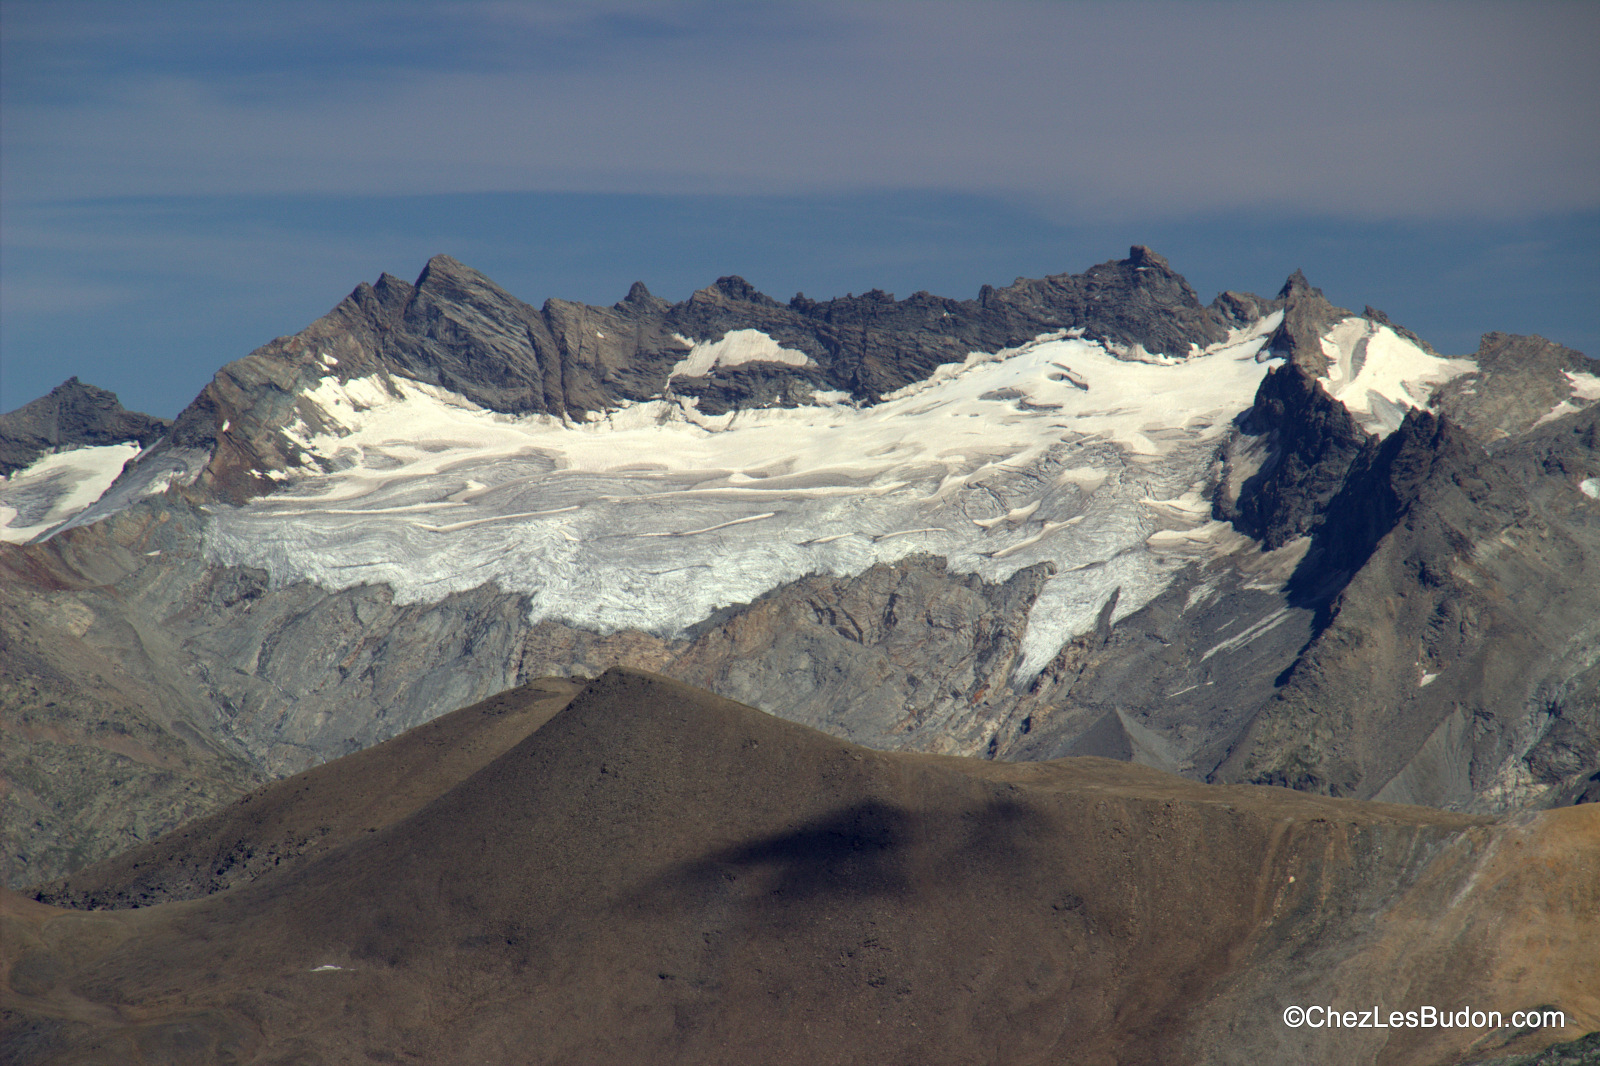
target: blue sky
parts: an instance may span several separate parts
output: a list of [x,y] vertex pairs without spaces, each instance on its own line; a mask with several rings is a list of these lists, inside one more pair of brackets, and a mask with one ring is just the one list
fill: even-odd
[[780,299],[882,289],[970,297],[982,284],[1085,268],[1143,242],[1166,254],[1208,300],[1223,287],[1271,292],[1297,267],[1346,307],[1372,303],[1450,353],[1470,351],[1484,330],[1538,333],[1600,355],[1600,4],[1574,3],[930,3],[83,3],[4,0],[0,23],[0,410],[16,407],[73,374],[118,392],[129,407],[172,416],[222,364],[305,324],[384,269],[411,278],[434,252],[452,253],[535,305],[550,296],[610,304],[636,279],[672,300],[732,272]]

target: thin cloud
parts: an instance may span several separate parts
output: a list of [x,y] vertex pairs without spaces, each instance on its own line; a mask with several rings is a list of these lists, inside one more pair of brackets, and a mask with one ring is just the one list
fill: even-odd
[[[863,5],[455,5],[432,53],[418,57],[419,31],[438,25],[439,7],[384,6],[387,18],[344,17],[325,5],[257,5],[253,18],[317,31],[300,54],[274,34],[256,51],[231,30],[222,50],[238,56],[231,67],[162,54],[91,77],[70,96],[31,90],[7,105],[7,196],[34,199],[130,195],[399,194],[520,190],[758,194],[937,188],[1027,200],[1058,216],[1174,216],[1251,207],[1365,217],[1512,216],[1600,207],[1600,83],[1588,44],[1600,33],[1600,7],[1581,4],[888,4]],[[141,42],[160,37],[165,9],[142,7]],[[331,60],[348,37],[359,77]],[[204,52],[207,22],[188,46]]]

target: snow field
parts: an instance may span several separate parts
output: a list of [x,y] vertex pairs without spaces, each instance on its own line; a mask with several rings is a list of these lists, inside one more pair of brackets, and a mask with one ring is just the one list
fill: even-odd
[[1425,407],[1435,387],[1463,374],[1477,371],[1477,364],[1468,359],[1447,359],[1432,355],[1387,327],[1354,315],[1341,321],[1322,340],[1324,353],[1330,362],[1324,387],[1352,413],[1363,428],[1382,437],[1398,428],[1408,408]]
[[265,568],[278,583],[308,580],[329,588],[387,583],[401,602],[431,602],[488,582],[529,597],[532,619],[552,618],[603,632],[632,627],[667,635],[811,572],[847,575],[921,551],[944,555],[954,570],[999,580],[1046,560],[1057,568],[1029,620],[1022,673],[1037,672],[1070,637],[1089,628],[1112,590],[1121,587],[1118,618],[1149,602],[1195,554],[1232,541],[1214,536],[1202,492],[1215,449],[1235,414],[1249,405],[1266,367],[1255,359],[1272,325],[1265,322],[1192,359],[1163,364],[1123,361],[1082,338],[1056,334],[1004,352],[974,355],[865,409],[826,400],[815,407],[699,414],[692,401],[639,403],[578,425],[549,416],[515,417],[487,411],[443,389],[404,379],[325,380],[301,400],[303,418],[290,431],[309,457],[278,494],[211,515],[207,551],[217,562]]
[[0,541],[14,543],[26,542],[77,515],[103,495],[121,472],[125,464],[141,452],[140,445],[132,441],[114,445],[79,448],[43,456],[26,468],[0,479]]

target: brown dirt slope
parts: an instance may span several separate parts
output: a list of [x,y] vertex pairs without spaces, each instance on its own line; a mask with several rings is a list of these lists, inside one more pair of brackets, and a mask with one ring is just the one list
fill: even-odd
[[339,847],[403,819],[464,780],[548,721],[580,691],[582,683],[548,677],[445,715],[386,742],[260,788],[224,808],[164,836],[38,888],[33,896],[49,904],[86,909],[138,907],[201,897],[254,879],[269,871]]
[[[1024,765],[868,751],[661,677],[617,669],[595,681],[543,727],[408,816],[206,898],[127,911],[68,912],[9,897],[4,943],[6,1030],[0,1053],[8,1062],[1049,1063],[1438,1063],[1532,1050],[1600,1028],[1600,986],[1591,948],[1600,929],[1600,814],[1580,807],[1502,821],[1245,786],[1201,786],[1144,767],[1090,758]],[[1549,1004],[1566,1012],[1567,1026],[1543,1031],[1287,1029],[1279,1015],[1294,1003],[1406,1009],[1426,1004],[1511,1011]]]

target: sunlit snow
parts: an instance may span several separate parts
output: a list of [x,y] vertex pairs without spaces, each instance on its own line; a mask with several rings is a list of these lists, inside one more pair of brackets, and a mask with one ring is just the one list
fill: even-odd
[[1258,326],[1203,354],[1167,366],[1118,360],[1094,343],[1060,334],[996,354],[975,354],[867,409],[843,404],[701,415],[692,402],[655,401],[614,411],[589,424],[496,414],[437,387],[396,378],[393,392],[377,379],[325,380],[306,397],[338,431],[314,434],[302,423],[291,432],[327,468],[297,471],[281,491],[240,508],[218,508],[207,529],[208,552],[219,562],[265,568],[280,583],[305,579],[333,589],[368,583],[389,585],[400,602],[431,601],[490,582],[530,597],[531,614],[606,632],[628,627],[669,634],[809,573],[850,574],[921,551],[946,556],[953,569],[999,580],[1042,560],[1058,567],[1029,620],[1023,672],[1037,671],[1071,636],[1087,629],[1117,587],[1119,618],[1151,600],[1185,561],[1231,542],[1203,500],[1210,466],[1231,418],[1249,404],[1266,367],[1255,360],[1268,330]]
[[728,332],[718,341],[695,343],[680,335],[675,335],[680,342],[692,346],[690,353],[676,364],[668,377],[703,377],[716,367],[729,367],[752,362],[774,362],[803,367],[811,362],[804,352],[783,348],[770,336],[756,329],[743,329]]
[[136,441],[121,444],[73,449],[44,456],[26,468],[0,479],[0,541],[16,543],[25,542],[73,517],[95,502],[110,486],[127,462],[141,451]]
[[1425,407],[1435,387],[1456,377],[1477,370],[1477,364],[1468,359],[1448,359],[1432,355],[1388,327],[1354,315],[1339,322],[1322,340],[1324,353],[1330,362],[1324,387],[1349,410],[1366,430],[1384,437],[1399,427],[1408,408]]
[[1577,413],[1583,409],[1565,400],[1558,403],[1536,421],[1531,428],[1538,428],[1544,425],[1557,420],[1569,414]]
[[1584,400],[1600,400],[1600,378],[1590,374],[1567,371],[1562,371],[1571,384],[1573,395]]

